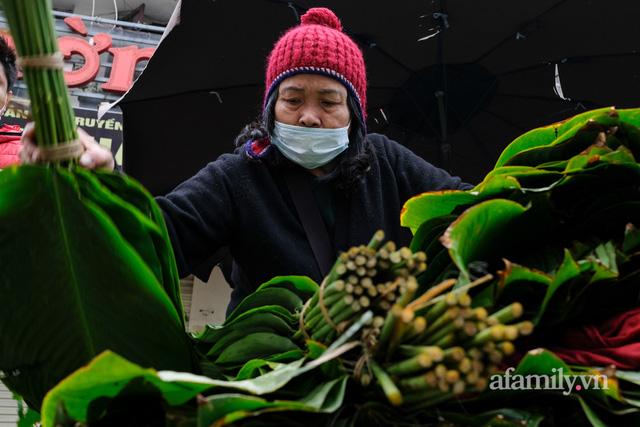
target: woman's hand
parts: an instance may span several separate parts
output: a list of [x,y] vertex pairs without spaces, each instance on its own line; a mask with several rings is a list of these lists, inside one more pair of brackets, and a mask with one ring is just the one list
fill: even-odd
[[[83,147],[84,151],[79,160],[80,165],[88,169],[104,169],[113,170],[115,165],[114,159],[110,151],[97,143],[93,137],[88,134],[81,128],[77,128],[78,136]],[[35,143],[35,127],[34,123],[28,123],[25,127],[21,140],[22,144],[20,155],[21,162],[27,164],[39,163],[41,159],[39,150]]]

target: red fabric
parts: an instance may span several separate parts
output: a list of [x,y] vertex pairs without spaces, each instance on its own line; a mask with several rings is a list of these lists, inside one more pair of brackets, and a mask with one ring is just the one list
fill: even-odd
[[20,140],[22,132],[22,128],[17,125],[11,125],[5,124],[0,127],[0,169],[16,164],[20,164],[19,154],[21,146]]
[[267,60],[267,68],[265,86],[265,101],[278,84],[285,78],[301,73],[316,73],[336,79],[346,86],[349,91],[359,99],[363,117],[366,117],[366,73],[363,55],[356,43],[342,32],[342,26],[339,20],[333,12],[326,8],[310,8],[301,18],[301,24],[289,30],[277,41]]
[[600,325],[588,325],[576,330],[569,331],[565,336],[561,348],[551,348],[555,353],[566,362],[573,364],[593,366],[599,366],[612,364],[621,369],[640,369],[640,307],[617,315]]
[[253,152],[256,156],[260,156],[264,151],[265,149],[269,147],[269,138],[265,138],[255,141],[254,140],[251,144],[251,148]]

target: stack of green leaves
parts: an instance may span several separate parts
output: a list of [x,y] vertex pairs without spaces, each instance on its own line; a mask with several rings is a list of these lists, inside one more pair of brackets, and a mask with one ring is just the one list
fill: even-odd
[[0,171],[0,256],[4,260],[0,279],[0,297],[9,308],[0,312],[0,369],[4,374],[3,381],[10,389],[23,396],[31,407],[38,408],[46,392],[64,377],[85,364],[104,350],[110,349],[141,365],[188,371],[193,368],[193,354],[184,327],[182,307],[178,290],[179,282],[163,219],[150,195],[129,178],[105,173],[92,173],[79,168],[23,166]]
[[[622,284],[635,270],[633,253],[637,252],[632,225],[638,222],[640,201],[640,166],[636,160],[640,153],[640,110],[599,109],[579,115],[565,122],[531,131],[517,139],[505,149],[496,166],[479,185],[469,191],[449,191],[429,193],[410,199],[405,205],[401,221],[415,233],[411,249],[425,251],[430,262],[428,271],[420,279],[421,286],[428,288],[445,278],[460,274],[459,287],[472,280],[479,270],[500,272],[493,288],[486,292],[483,301],[488,305],[526,299],[530,317],[537,323],[559,323],[584,313],[584,303],[589,294],[585,287],[601,288],[612,281]],[[634,299],[620,298],[619,305],[610,306],[609,314],[625,309],[623,302],[634,303]],[[555,300],[572,300],[572,307],[558,309]],[[625,286],[616,286],[616,290],[625,291]]]
[[299,324],[298,315],[302,308],[304,302],[316,293],[318,285],[308,277],[292,276],[279,276],[261,285],[257,290],[242,301],[227,318],[222,325],[208,325],[202,333],[197,334],[194,338],[199,350],[228,378],[244,379],[268,372],[270,364],[294,361],[302,358],[304,343],[293,338]]
[[150,194],[130,178],[105,172],[90,172],[74,166],[73,153],[64,147],[81,148],[76,140],[75,123],[61,69],[61,59],[57,52],[50,1],[3,0],[3,5],[23,66],[36,126],[37,143],[44,149],[56,150],[58,160],[51,158],[48,166],[24,166],[9,168],[0,172],[0,254],[3,264],[0,276],[0,298],[7,307],[0,314],[0,377],[9,388],[23,397],[30,407],[39,408],[45,393],[63,378],[105,350],[110,349],[144,366],[188,371],[194,367],[194,353],[184,329],[184,316],[180,298],[178,273],[163,217]]
[[[638,286],[636,278],[640,271],[640,244],[636,226],[640,212],[640,165],[636,160],[640,153],[640,110],[618,110],[607,108],[584,113],[564,122],[531,131],[517,139],[505,149],[492,172],[472,190],[428,193],[411,199],[405,204],[401,221],[415,233],[411,249],[425,251],[430,261],[428,271],[419,278],[421,288],[428,289],[448,277],[459,276],[457,287],[463,287],[485,272],[497,272],[496,278],[483,290],[473,293],[473,307],[503,307],[518,301],[527,301],[523,316],[537,327],[532,342],[554,345],[550,338],[559,334],[568,325],[591,324],[638,306]],[[586,397],[579,402],[587,418],[592,422],[604,413],[630,414],[637,412],[638,402],[621,398],[607,405]],[[601,409],[593,411],[593,404]]]

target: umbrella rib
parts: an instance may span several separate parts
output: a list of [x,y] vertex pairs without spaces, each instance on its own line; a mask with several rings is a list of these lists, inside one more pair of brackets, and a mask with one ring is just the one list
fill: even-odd
[[[588,100],[578,100],[572,98],[569,103],[575,106],[573,108],[569,108],[562,110],[556,111],[546,116],[550,118],[547,121],[546,117],[542,122],[546,122],[549,120],[559,120],[555,117],[566,112],[574,112],[580,109],[584,110],[598,108],[604,105]],[[517,98],[528,99],[536,99],[546,101],[556,101],[566,103],[568,102],[563,100],[559,98],[535,95],[500,94],[496,94],[496,96],[500,96]]]
[[615,58],[627,56],[640,56],[640,51],[628,51],[630,52],[608,53],[589,55],[584,55],[568,57],[560,59],[546,61],[531,65],[510,70],[499,73],[497,76],[501,77],[522,72],[529,71],[551,66],[555,64],[577,62],[588,59]]
[[[473,61],[471,63],[477,63],[483,60],[505,44],[513,39],[517,35],[518,31],[510,34],[502,40],[490,48]],[[570,0],[561,0],[556,3],[533,18],[526,21],[521,27],[526,26],[542,17],[563,4]]]
[[[561,98],[549,96],[530,94],[501,93],[497,93],[494,97],[501,97],[516,98],[537,100],[550,101],[557,101],[566,103],[567,101],[562,100]],[[580,103],[586,106],[596,106],[597,104],[593,101],[581,99],[576,99],[572,98],[570,102]]]
[[515,123],[501,115],[491,111],[485,108],[481,108],[480,111],[482,111],[502,121],[506,124],[512,127],[517,129],[518,131],[523,132],[527,130],[521,126]]
[[124,99],[119,103],[123,104],[130,104],[167,98],[193,94],[207,92],[216,92],[226,90],[249,88],[259,87],[262,86],[262,83],[251,83],[249,84],[245,84],[231,85],[222,87],[210,88],[202,88],[182,91],[169,94],[159,95],[130,100]]
[[495,86],[498,78],[494,78],[490,85],[487,88],[476,104],[475,108],[470,112],[464,120],[462,124],[462,127],[466,127],[469,123],[471,119],[481,107],[482,104],[485,100],[491,91]]
[[404,88],[402,88],[404,92],[408,97],[411,101],[416,109],[420,114],[423,118],[424,123],[426,123],[430,130],[436,135],[440,135],[440,131],[434,128],[430,122],[429,120],[429,116],[422,108],[409,91],[408,91]]
[[[413,74],[415,71],[385,50],[377,43],[370,40],[366,40],[359,34],[355,33],[345,26],[344,28],[344,32],[368,48],[376,48],[381,54],[406,71]],[[288,0],[267,0],[268,2],[285,5],[292,10],[298,22],[300,22],[300,12],[304,12],[309,9],[299,4],[299,2]]]
[[[434,135],[438,135],[439,131],[434,128],[431,123],[428,119],[429,118],[428,114],[421,109],[409,94],[407,94],[411,99],[415,105],[416,109],[423,118],[423,123],[425,123]],[[422,136],[425,137],[424,133],[413,130],[407,127],[394,122],[387,121],[387,127],[390,126],[399,129],[403,132]],[[384,105],[378,105],[373,108],[375,109],[381,109],[388,108],[388,104]]]
[[[470,135],[471,135],[472,139],[477,146],[482,150],[484,154],[488,156],[490,153],[487,147],[483,141],[481,140],[473,129],[470,123],[464,127]],[[469,157],[462,156],[460,157],[467,158],[468,160]]]
[[298,23],[300,22],[300,12],[306,12],[309,8],[301,6],[298,2],[289,0],[266,0],[267,2],[272,3],[280,4],[289,8],[292,12]]
[[[476,106],[472,113],[467,116],[465,120],[461,122],[460,128],[466,129],[471,136],[477,146],[488,156],[489,152],[483,141],[479,138],[473,130],[470,123],[471,118],[480,107],[482,103],[482,98]],[[450,107],[449,106],[449,111],[451,115],[455,115],[456,119],[460,117],[456,110]],[[482,97],[484,98],[488,92],[490,88],[489,87],[486,94]],[[452,151],[453,155],[453,149]]]
[[414,73],[416,71],[406,65],[388,52],[379,45],[380,44],[375,43],[374,46],[368,45],[370,46],[366,46],[370,48],[372,47],[376,49],[384,56],[402,68],[406,71],[410,73]]

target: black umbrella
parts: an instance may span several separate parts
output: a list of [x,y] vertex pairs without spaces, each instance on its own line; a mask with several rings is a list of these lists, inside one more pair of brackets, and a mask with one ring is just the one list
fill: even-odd
[[584,110],[613,104],[620,108],[635,106],[640,87],[640,7],[635,0],[488,0],[480,1],[447,0],[390,2],[378,0],[354,1],[181,0],[180,21],[164,39],[139,80],[120,103],[124,118],[124,159],[126,171],[143,182],[153,193],[164,193],[222,153],[233,150],[233,140],[241,128],[259,113],[262,101],[265,58],[281,33],[298,22],[299,17],[308,7],[325,6],[335,10],[347,32],[362,46],[368,70],[368,127],[370,132],[382,132],[406,145],[420,155],[471,182],[478,181],[491,168],[501,150],[516,136],[536,126],[563,119]]

